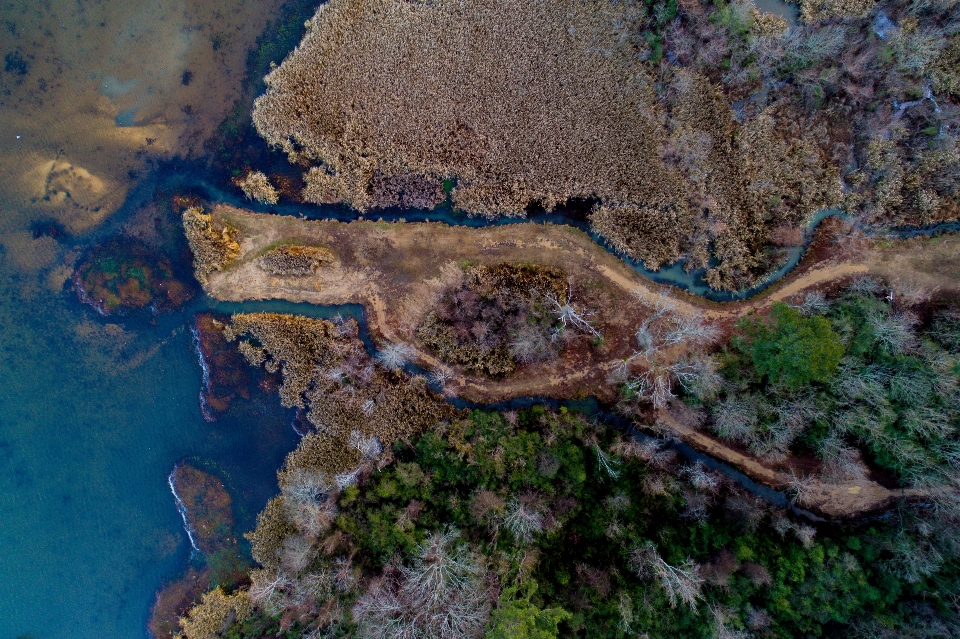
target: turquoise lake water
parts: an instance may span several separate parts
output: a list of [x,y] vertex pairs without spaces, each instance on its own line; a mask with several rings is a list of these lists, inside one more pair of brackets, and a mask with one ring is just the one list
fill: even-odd
[[[276,393],[260,393],[249,401],[239,399],[217,423],[205,423],[198,403],[202,374],[189,328],[195,310],[209,306],[201,297],[185,310],[153,317],[147,312],[104,318],[79,302],[68,277],[82,250],[114,234],[149,203],[153,194],[142,190],[166,158],[187,156],[203,164],[203,142],[228,113],[243,89],[252,85],[246,66],[248,52],[271,20],[282,14],[280,0],[50,0],[11,0],[0,6],[0,361],[0,639],[140,639],[148,636],[146,623],[159,586],[181,575],[190,559],[189,545],[166,478],[176,463],[186,460],[221,477],[233,500],[237,534],[253,529],[257,513],[277,490],[275,472],[299,438],[291,428],[292,412],[281,408]],[[34,233],[37,223],[57,220],[52,238]]]
[[275,488],[274,472],[296,441],[288,411],[281,410],[272,395],[236,404],[229,414],[214,424],[204,423],[198,402],[201,374],[184,315],[161,317],[158,327],[141,320],[119,321],[124,333],[103,332],[106,323],[68,291],[58,295],[39,294],[0,260],[0,466],[0,621],[0,637],[142,637],[154,593],[162,581],[176,576],[188,559],[188,544],[165,478],[177,461],[193,457],[218,471],[234,498],[238,529],[247,530]]

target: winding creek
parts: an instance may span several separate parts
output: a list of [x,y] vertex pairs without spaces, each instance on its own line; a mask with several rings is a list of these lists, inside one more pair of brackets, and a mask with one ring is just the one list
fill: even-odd
[[[182,189],[201,194],[207,202],[227,204],[256,212],[299,217],[310,220],[333,220],[347,222],[359,219],[380,220],[387,222],[435,222],[472,228],[528,223],[568,225],[587,233],[597,244],[618,257],[640,275],[655,283],[675,287],[713,302],[729,302],[743,300],[753,297],[789,274],[801,261],[820,224],[831,217],[846,219],[847,215],[836,209],[822,209],[807,220],[802,244],[784,249],[779,265],[761,278],[755,285],[740,291],[718,291],[709,287],[705,279],[706,268],[686,271],[682,260],[655,270],[647,269],[642,262],[618,252],[591,228],[587,215],[589,202],[575,208],[561,206],[550,212],[532,208],[526,218],[508,217],[490,219],[479,216],[469,216],[452,208],[449,201],[432,210],[387,208],[368,212],[365,217],[349,207],[338,205],[293,204],[261,205],[215,186],[211,180],[203,178],[203,167],[186,168],[181,166],[174,170],[164,166],[141,184],[125,208],[139,206],[151,198],[155,192]],[[863,229],[869,236],[902,239],[946,233],[960,232],[960,220],[919,227],[880,227]]]

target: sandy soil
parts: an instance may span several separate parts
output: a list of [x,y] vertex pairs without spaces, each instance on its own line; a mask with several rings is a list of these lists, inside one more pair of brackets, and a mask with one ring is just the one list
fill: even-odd
[[180,0],[132,0],[128,2],[35,2],[31,0],[13,0],[0,6],[3,35],[0,39],[0,54],[5,60],[0,77],[0,118],[4,129],[0,141],[0,197],[5,207],[0,220],[0,231],[22,229],[37,217],[54,217],[73,234],[95,227],[121,205],[138,172],[151,160],[176,155],[194,157],[202,153],[202,143],[223,120],[240,94],[247,53],[280,4],[251,0],[227,0],[187,2]]
[[[220,300],[280,299],[318,304],[360,303],[367,307],[371,332],[380,340],[408,342],[415,350],[418,363],[429,368],[441,365],[419,342],[415,331],[434,304],[445,283],[456,277],[461,265],[530,261],[560,267],[573,277],[574,295],[594,309],[604,309],[595,319],[606,340],[602,349],[575,347],[552,363],[529,367],[501,381],[458,373],[449,386],[450,391],[468,400],[484,403],[531,395],[561,398],[594,396],[613,400],[614,388],[607,379],[616,365],[634,353],[633,334],[664,288],[645,279],[577,229],[559,225],[520,224],[473,229],[436,223],[405,223],[312,221],[253,213],[220,204],[212,214],[242,231],[241,256],[223,272],[212,275],[205,288],[208,294]],[[801,293],[858,275],[870,274],[895,280],[899,286],[953,293],[960,291],[960,279],[953,277],[960,254],[960,238],[951,236],[928,240],[912,240],[869,251],[855,259],[807,264],[759,296],[746,301],[723,304],[712,303],[675,289],[669,291],[679,312],[700,314],[712,320],[725,323]],[[880,508],[896,498],[916,494],[909,491],[891,491],[870,480],[818,487],[803,504],[829,517],[848,517]],[[788,484],[788,475],[664,413],[663,418],[687,444],[739,468],[758,481],[781,488]],[[256,258],[280,242],[327,246],[336,256],[335,263],[309,276],[272,276],[258,267]]]

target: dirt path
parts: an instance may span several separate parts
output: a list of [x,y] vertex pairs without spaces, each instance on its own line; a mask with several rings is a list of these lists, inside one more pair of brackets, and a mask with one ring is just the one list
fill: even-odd
[[[443,365],[422,345],[415,331],[433,307],[445,285],[457,278],[464,265],[528,262],[560,267],[572,277],[575,297],[591,308],[604,310],[596,319],[605,339],[601,349],[584,346],[569,348],[554,362],[526,367],[520,373],[499,381],[456,372],[447,390],[467,400],[485,404],[527,395],[560,398],[596,396],[604,400],[615,400],[615,387],[608,381],[613,368],[635,352],[634,332],[665,288],[646,279],[579,230],[559,225],[519,224],[475,229],[436,223],[405,223],[312,221],[255,213],[220,205],[211,214],[241,231],[241,256],[223,272],[212,275],[204,289],[214,298],[226,301],[278,299],[324,305],[354,303],[366,306],[371,333],[379,340],[409,344],[419,364],[432,369]],[[895,278],[911,287],[960,288],[950,269],[960,253],[960,237],[905,244],[867,254],[856,261],[830,261],[799,269],[761,294],[747,301],[717,304],[672,288],[669,292],[676,312],[697,314],[714,321],[729,321],[810,290],[856,275],[875,274]],[[873,482],[865,481],[820,487],[806,504],[831,517],[850,516],[878,508],[907,492],[892,492]],[[337,256],[334,263],[308,276],[274,276],[260,269],[257,258],[278,242],[326,246]],[[689,444],[744,471],[758,481],[782,488],[788,476],[702,432],[671,419],[668,424]]]
[[[924,492],[913,489],[889,489],[871,480],[865,478],[839,483],[814,483],[806,493],[800,505],[812,509],[829,518],[844,518],[880,510],[901,498],[924,496]],[[781,490],[788,490],[792,480],[788,474],[764,464],[754,456],[743,453],[720,440],[702,431],[687,425],[668,411],[659,411],[658,420],[671,428],[681,440],[699,451],[736,468],[756,481]]]
[[[573,277],[576,295],[590,307],[605,309],[597,319],[606,341],[602,350],[579,348],[556,361],[523,369],[525,374],[497,381],[459,373],[451,383],[458,394],[474,401],[490,401],[531,394],[558,397],[580,394],[609,395],[608,374],[617,364],[634,353],[633,333],[665,288],[642,277],[616,257],[594,243],[586,234],[567,226],[526,224],[471,229],[436,223],[392,224],[373,222],[310,222],[294,218],[257,214],[221,205],[212,212],[243,232],[242,255],[225,271],[211,276],[206,292],[218,299],[234,301],[275,298],[318,304],[358,303],[368,307],[371,331],[386,341],[404,341],[416,349],[418,360],[432,368],[441,365],[421,344],[415,333],[446,283],[460,271],[458,264],[489,264],[529,261],[532,254],[538,263],[560,267]],[[700,315],[711,320],[733,319],[814,286],[870,270],[866,264],[841,263],[813,268],[766,295],[747,301],[719,305],[675,289],[669,289],[676,312]],[[327,245],[338,257],[335,263],[311,276],[287,277],[269,275],[257,266],[256,258],[271,246],[283,241]]]

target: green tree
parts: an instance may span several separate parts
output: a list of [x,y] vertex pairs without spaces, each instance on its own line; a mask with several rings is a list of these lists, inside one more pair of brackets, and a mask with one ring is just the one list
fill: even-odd
[[844,352],[844,348],[838,336],[827,319],[818,316],[806,317],[797,310],[782,303],[775,303],[766,323],[751,317],[741,321],[739,327],[743,333],[739,347],[749,355],[758,374],[769,378],[771,383],[782,384],[794,390],[810,382],[826,382],[833,376]]
[[537,589],[536,581],[528,581],[525,585],[523,597],[517,597],[519,588],[515,586],[505,589],[499,600],[499,606],[493,613],[485,639],[556,639],[559,635],[558,624],[571,618],[572,614],[561,608],[541,609],[530,600]]

